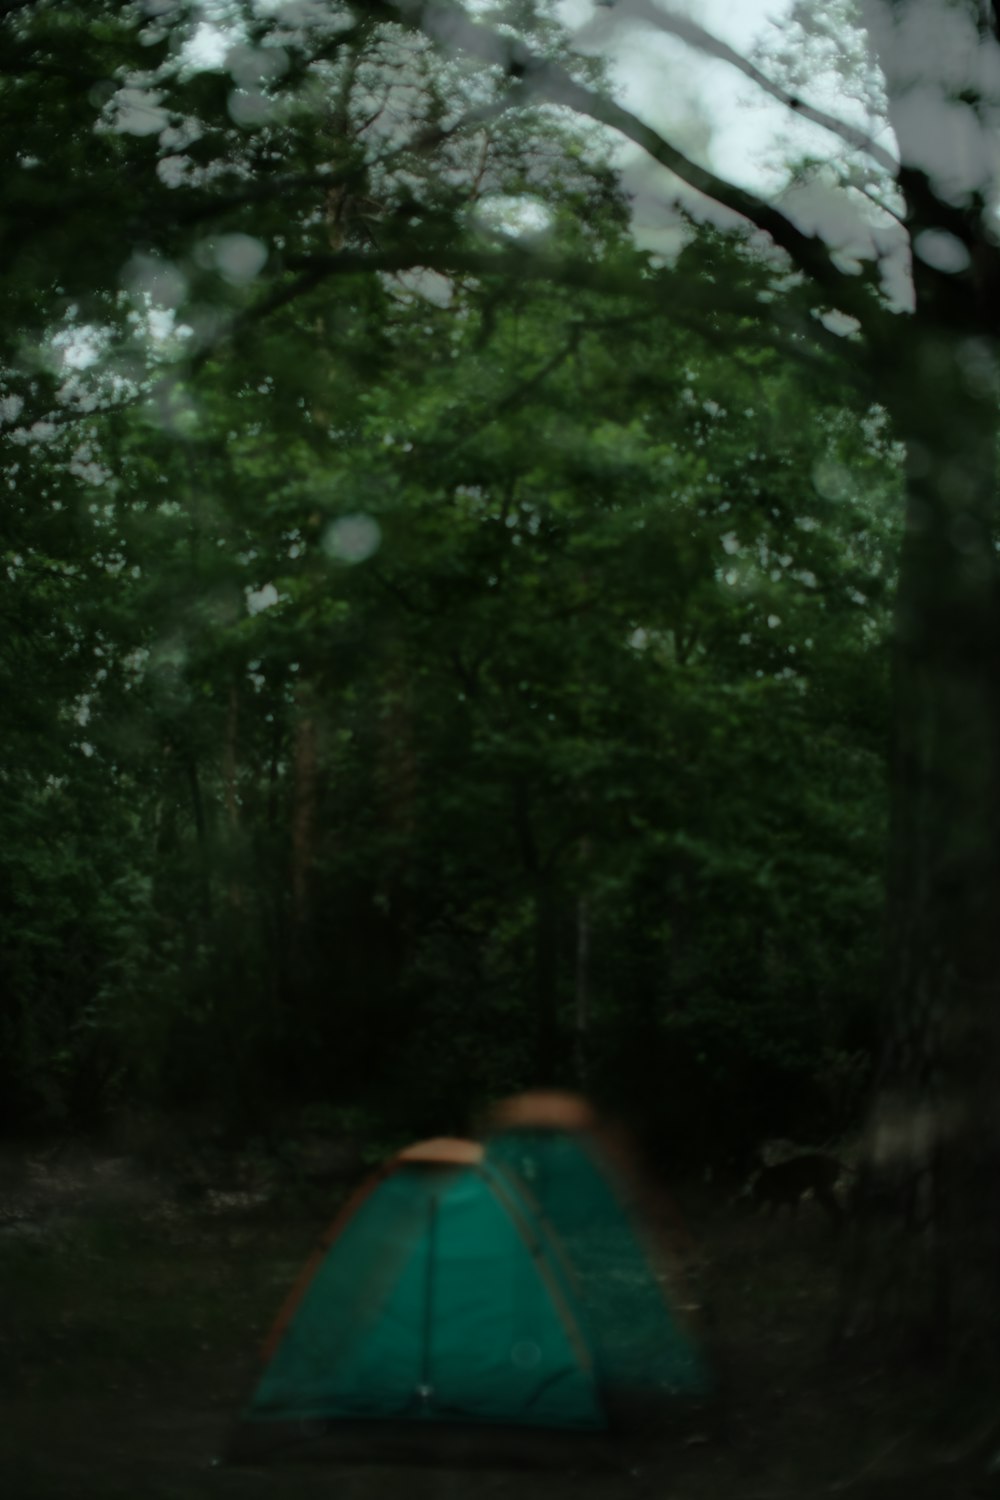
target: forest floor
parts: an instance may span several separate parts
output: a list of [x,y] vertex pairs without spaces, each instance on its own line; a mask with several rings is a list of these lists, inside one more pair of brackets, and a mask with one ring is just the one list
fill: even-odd
[[66,1146],[0,1152],[0,1494],[21,1500],[220,1500],[337,1494],[340,1500],[572,1500],[646,1500],[803,1500],[842,1496],[849,1500],[952,1500],[1000,1494],[1000,1472],[987,1472],[979,1443],[974,1467],[957,1457],[990,1415],[974,1405],[945,1411],[937,1384],[927,1372],[892,1373],[871,1349],[834,1362],[828,1350],[838,1296],[837,1242],[820,1210],[806,1201],[795,1220],[743,1216],[703,1183],[674,1194],[699,1246],[699,1278],[711,1312],[712,1346],[724,1379],[722,1410],[670,1434],[622,1450],[620,1465],[536,1471],[338,1463],[232,1467],[220,1461],[232,1422],[253,1384],[259,1345],[271,1318],[344,1191],[303,1186],[281,1191],[275,1174],[215,1167],[219,1181],[179,1184],[119,1156]]

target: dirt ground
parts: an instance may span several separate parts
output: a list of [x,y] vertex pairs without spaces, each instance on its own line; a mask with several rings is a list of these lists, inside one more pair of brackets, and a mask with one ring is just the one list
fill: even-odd
[[339,1500],[457,1500],[469,1496],[524,1500],[615,1500],[629,1496],[687,1500],[804,1500],[813,1496],[958,1500],[1000,1495],[1000,1471],[983,1462],[982,1424],[989,1440],[991,1414],[973,1406],[944,1409],[935,1372],[890,1372],[872,1349],[834,1360],[828,1347],[839,1295],[837,1242],[820,1210],[806,1201],[796,1219],[745,1216],[704,1185],[677,1185],[674,1193],[697,1243],[697,1279],[721,1394],[715,1406],[669,1430],[621,1447],[607,1466],[584,1461],[539,1471],[341,1463],[229,1467],[221,1458],[231,1424],[254,1382],[259,1344],[283,1295],[344,1192],[297,1183],[293,1192],[260,1164],[222,1163],[193,1183],[154,1174],[127,1159],[72,1146],[0,1154],[0,1494],[21,1500],[218,1500],[338,1494]]

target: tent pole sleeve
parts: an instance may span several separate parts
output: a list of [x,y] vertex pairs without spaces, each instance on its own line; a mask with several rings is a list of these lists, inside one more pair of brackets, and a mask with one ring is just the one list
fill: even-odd
[[432,1389],[432,1347],[434,1308],[434,1278],[437,1242],[438,1212],[438,1201],[435,1195],[429,1202],[428,1246],[425,1273],[420,1385],[422,1398],[425,1403],[430,1401]]

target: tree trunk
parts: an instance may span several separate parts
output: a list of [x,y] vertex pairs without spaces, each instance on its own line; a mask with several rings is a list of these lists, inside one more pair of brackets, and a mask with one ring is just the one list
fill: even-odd
[[532,894],[534,914],[534,1018],[535,1084],[545,1086],[557,1083],[560,1060],[558,1000],[558,918],[559,908],[557,882],[549,860],[543,858],[537,843],[532,813],[532,796],[527,780],[519,776],[512,785],[513,826],[519,846],[523,866]]
[[591,1006],[590,948],[591,944],[590,903],[588,897],[582,895],[577,898],[576,913],[575,1027],[575,1071],[580,1087],[586,1086],[588,1070],[588,1048]]
[[408,962],[415,920],[414,904],[418,797],[418,765],[415,733],[413,692],[405,659],[401,656],[392,668],[383,704],[377,771],[379,794],[388,844],[383,865],[383,890],[392,926],[397,937],[397,964],[401,968]]
[[[970,0],[928,5],[910,0],[864,0],[864,17],[885,78],[891,122],[896,132],[913,255],[914,310],[876,351],[887,406],[906,449],[906,509],[894,638],[885,1037],[858,1191],[861,1223],[851,1263],[854,1322],[896,1320],[902,1332],[963,1363],[969,1356],[995,1364],[1000,1310],[1000,1112],[997,1102],[1000,1055],[1000,594],[997,564],[997,346],[1000,264],[987,206],[993,198],[992,169],[976,88],[996,59],[994,6]],[[970,88],[958,92],[953,69],[964,60]],[[926,252],[935,243],[946,260]]]
[[266,823],[268,832],[273,836],[278,824],[281,755],[284,747],[284,730],[276,702],[273,720],[267,782]]
[[891,1232],[864,1238],[864,1257],[854,1265],[861,1302],[877,1303],[879,1322],[894,1316],[903,1332],[958,1357],[993,1347],[1000,1316],[1000,1124],[997,1091],[1000,1066],[1000,608],[995,543],[997,418],[994,401],[979,399],[967,388],[968,332],[916,323],[904,367],[914,376],[912,388],[897,385],[895,417],[906,444],[906,531],[901,558],[894,647],[885,1045],[868,1132],[867,1157],[859,1186],[859,1207],[890,1209],[867,1218]]
[[[576,903],[576,939],[574,1036],[575,1052],[574,1063],[577,1082],[581,1088],[586,1087],[588,1071],[588,1051],[591,1014],[591,908],[589,895],[580,893]],[[585,873],[589,867],[591,855],[591,841],[586,837],[580,840],[579,850],[580,860]]]
[[239,873],[241,864],[239,843],[241,819],[238,785],[239,691],[236,681],[230,687],[227,710],[223,751],[223,771],[224,793],[229,836],[229,848],[227,860],[230,871],[228,890],[229,905],[235,912],[244,906],[244,892]]
[[558,900],[554,883],[547,871],[541,871],[535,883],[535,962],[536,1082],[544,1087],[559,1082],[558,969]]
[[206,819],[198,764],[193,754],[186,758],[185,766],[191,798],[192,813],[195,827],[198,868],[198,878],[201,889],[202,909],[205,915],[210,915],[212,908],[212,897]]
[[293,929],[302,929],[307,919],[311,867],[314,859],[315,831],[319,776],[317,727],[305,687],[300,685],[296,692],[297,720],[295,729],[292,828],[292,869],[291,873]]
[[237,783],[238,765],[239,695],[238,685],[234,682],[230,688],[227,710],[223,759],[223,771],[227,817],[231,830],[236,830],[240,822],[240,814]]

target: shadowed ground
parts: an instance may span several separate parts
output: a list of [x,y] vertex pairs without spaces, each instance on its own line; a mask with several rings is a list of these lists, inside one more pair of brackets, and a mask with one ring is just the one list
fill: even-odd
[[283,1295],[343,1192],[296,1183],[287,1188],[271,1164],[232,1160],[215,1187],[203,1180],[185,1195],[172,1182],[141,1172],[127,1161],[66,1149],[45,1154],[9,1153],[0,1166],[0,1491],[23,1500],[63,1496],[79,1500],[209,1500],[214,1497],[338,1495],[339,1500],[453,1500],[470,1495],[565,1500],[582,1494],[600,1500],[629,1495],[721,1500],[799,1500],[806,1496],[974,1496],[995,1493],[997,1480],[954,1460],[988,1418],[971,1406],[945,1415],[931,1377],[892,1378],[871,1352],[834,1365],[827,1352],[837,1287],[835,1244],[820,1210],[806,1202],[797,1222],[743,1217],[702,1187],[677,1195],[701,1248],[699,1273],[726,1393],[721,1411],[629,1447],[614,1467],[593,1468],[587,1460],[541,1471],[336,1463],[231,1468],[219,1462],[231,1424],[255,1377],[258,1345]]

